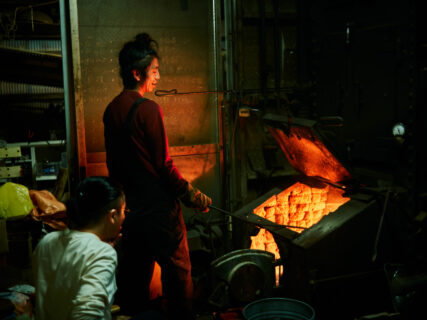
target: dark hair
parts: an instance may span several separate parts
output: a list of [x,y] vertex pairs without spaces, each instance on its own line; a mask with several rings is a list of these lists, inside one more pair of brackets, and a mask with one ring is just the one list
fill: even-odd
[[147,33],[140,33],[135,38],[135,40],[125,43],[119,54],[120,74],[125,88],[134,89],[138,83],[133,76],[132,70],[139,70],[144,80],[146,76],[146,70],[154,58],[160,59],[154,47],[154,44],[157,49],[157,42],[150,37]]
[[107,177],[89,177],[80,182],[80,183],[77,187],[75,196],[71,198],[67,205],[67,213],[70,220],[70,227],[85,227],[97,222],[110,210],[118,207],[118,201],[124,199],[124,192],[122,186],[117,182]]

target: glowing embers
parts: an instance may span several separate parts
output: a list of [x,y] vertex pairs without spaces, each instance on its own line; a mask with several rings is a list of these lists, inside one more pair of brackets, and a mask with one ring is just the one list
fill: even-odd
[[[350,199],[342,196],[343,190],[326,185],[324,188],[313,188],[298,182],[276,195],[273,196],[252,211],[253,213],[279,225],[290,225],[300,227],[309,228],[320,221],[322,217],[336,210]],[[271,233],[262,228],[256,236],[251,237],[251,249],[265,250],[274,254],[276,259],[280,258],[279,250]],[[288,228],[296,232],[300,233],[305,229],[295,228]]]

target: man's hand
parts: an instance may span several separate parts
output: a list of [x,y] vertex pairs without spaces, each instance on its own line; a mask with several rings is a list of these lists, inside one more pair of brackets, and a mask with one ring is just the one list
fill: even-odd
[[206,212],[210,211],[208,206],[212,204],[212,199],[193,186],[189,183],[188,184],[188,185],[186,193],[180,198],[181,200],[187,207],[194,208],[202,212]]

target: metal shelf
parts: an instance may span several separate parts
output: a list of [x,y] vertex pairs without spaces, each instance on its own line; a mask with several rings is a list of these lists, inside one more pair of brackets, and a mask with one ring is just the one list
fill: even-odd
[[[38,164],[36,154],[36,149],[42,148],[61,147],[65,147],[65,140],[48,140],[46,141],[20,142],[13,143],[9,143],[5,146],[12,148],[14,147],[25,148],[29,149],[30,155],[30,159],[16,158],[15,156],[13,162],[17,164],[23,164],[27,162],[31,162],[31,174],[29,171],[29,177],[32,181],[33,185],[38,181],[53,181],[57,180],[57,174],[48,174],[51,172],[40,172],[38,176]],[[12,162],[12,158],[8,158],[7,162]]]
[[64,100],[64,94],[62,93],[49,93],[31,94],[27,94],[24,93],[20,94],[14,94],[0,95],[0,102],[11,104],[16,104],[32,102],[50,102],[55,101],[60,102]]
[[8,143],[7,146],[14,147],[18,146],[21,147],[44,147],[57,146],[61,146],[65,145],[65,140],[48,140],[44,141],[26,142],[24,142]]
[[36,181],[44,181],[55,180],[57,179],[57,175],[45,175],[41,176],[37,176],[36,178]]
[[61,55],[46,53],[37,53],[25,50],[0,47],[0,69],[2,70],[0,80],[22,83],[45,85],[59,87],[63,87],[62,64],[62,59]]

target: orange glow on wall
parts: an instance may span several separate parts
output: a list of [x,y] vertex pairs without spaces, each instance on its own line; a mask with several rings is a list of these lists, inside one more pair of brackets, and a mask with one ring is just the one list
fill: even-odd
[[290,164],[297,170],[307,176],[312,177],[319,177],[331,182],[336,183],[351,179],[351,175],[339,161],[313,133],[308,127],[295,127],[289,128],[290,132],[286,134],[280,129],[269,127],[269,131],[279,144],[280,147],[286,156]]

